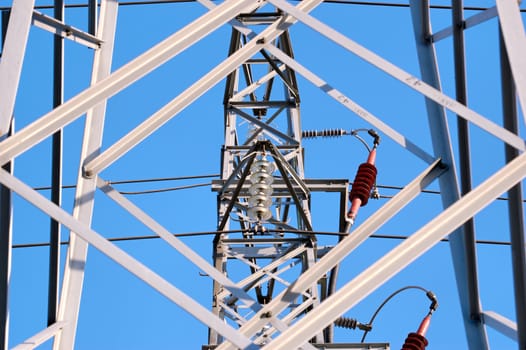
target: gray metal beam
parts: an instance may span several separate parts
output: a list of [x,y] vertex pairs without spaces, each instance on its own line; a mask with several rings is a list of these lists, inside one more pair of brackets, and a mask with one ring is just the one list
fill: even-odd
[[[501,315],[491,311],[484,311],[483,316],[483,320],[485,324],[511,339],[517,341],[519,337],[517,329],[517,325],[516,323]],[[523,349],[521,346],[517,349]]]
[[[60,225],[55,219],[50,219],[50,241],[49,272],[48,295],[48,305],[47,324],[49,326],[55,323],[57,319],[59,287],[60,269],[60,254],[61,230]],[[51,194],[51,201],[61,207],[62,195],[62,130],[58,130],[52,137]],[[64,67],[64,46],[63,39],[59,36],[55,34],[53,45],[53,107],[56,107],[63,103]],[[61,22],[64,18],[65,5],[63,0],[55,0],[54,9],[54,17]]]
[[32,22],[34,26],[53,33],[62,37],[63,38],[73,41],[93,49],[97,49],[101,46],[102,42],[99,38],[74,27],[64,24],[63,21],[56,19],[34,10]]
[[515,84],[519,102],[522,108],[524,118],[526,121],[526,64],[524,58],[526,55],[526,33],[519,6],[519,1],[501,0],[496,0],[496,4],[499,16],[499,20],[500,26],[506,47],[509,62]]
[[[70,242],[66,258],[59,309],[58,320],[67,321],[62,332],[55,338],[54,349],[69,350],[74,348],[84,278],[85,266],[87,258],[88,243],[84,240],[77,236],[76,232],[70,231]],[[118,0],[102,0],[101,5],[101,15],[99,33],[104,43],[99,50],[95,52],[92,73],[92,85],[109,76],[112,60],[118,8]],[[106,103],[103,101],[87,112],[86,117],[83,142],[80,156],[81,162],[98,153],[102,142],[102,137],[105,115]],[[93,179],[85,179],[79,170],[73,213],[74,217],[80,222],[87,225],[91,223],[94,204],[94,193],[97,185]]]
[[[0,184],[0,350],[4,350],[8,349],[9,330],[9,293],[11,269],[12,247],[12,200],[11,191],[6,187]],[[12,163],[8,161],[2,168],[6,171],[12,173]]]
[[[522,183],[518,183],[508,191],[508,210],[511,244],[512,267],[514,283],[515,305],[515,313],[517,322],[516,333],[518,334],[517,339],[520,349],[526,349],[526,246],[524,222],[523,191]],[[519,120],[517,106],[515,86],[512,75],[506,50],[501,36],[500,46],[502,99],[504,121],[504,125],[509,131],[519,134]],[[510,162],[514,158],[518,157],[520,153],[512,147],[505,145],[505,154],[506,162]]]
[[[9,293],[11,266],[12,240],[12,200],[11,191],[6,187],[0,184],[0,350],[4,350],[8,349],[9,331]],[[9,11],[2,11],[2,27],[0,33],[0,47],[4,43],[5,35],[7,31],[7,25],[9,18]],[[2,167],[7,171],[12,172],[12,163],[8,162]],[[11,132],[14,128],[14,119],[11,119]],[[0,140],[10,135],[8,134],[0,136]]]
[[[460,228],[450,235],[450,246],[466,334],[470,349],[488,349],[488,342],[484,326],[480,318],[480,305],[476,270],[475,247],[472,239],[466,239],[464,228]],[[440,178],[439,182],[441,190],[442,204],[446,208],[456,202],[460,197],[454,160],[445,111],[444,107],[432,100],[426,98],[426,105],[435,155],[444,157],[444,162],[450,167],[449,171]],[[434,47],[428,39],[430,35],[429,6],[428,1],[412,0],[410,2],[417,49],[423,81],[439,90],[441,88]]]
[[325,327],[338,317],[374,291],[380,286],[443,239],[466,221],[495,200],[503,193],[526,176],[526,154],[523,154],[494,174],[468,194],[460,199],[418,230],[403,242],[382,257],[335,293],[317,308],[316,312],[309,313],[263,348],[264,350],[294,349],[301,345],[303,341]]
[[[464,20],[460,24],[463,29],[468,29],[498,16],[496,7],[492,7],[487,9]],[[431,35],[430,40],[434,43],[453,35],[453,26],[451,26],[436,32]]]
[[[0,94],[1,98],[0,109],[0,136],[4,135],[8,132],[13,114],[16,96],[18,88],[29,32],[34,4],[34,0],[13,0],[13,2],[10,13],[7,31],[5,35],[0,66]],[[14,157],[9,157],[8,159],[0,163],[3,164]]]
[[25,340],[23,342],[12,348],[12,350],[31,350],[37,347],[58,334],[62,329],[66,322],[58,322],[48,326],[47,328]]

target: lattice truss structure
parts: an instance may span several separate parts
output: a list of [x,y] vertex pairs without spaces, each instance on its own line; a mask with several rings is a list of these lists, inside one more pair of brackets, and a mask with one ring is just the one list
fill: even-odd
[[[87,267],[91,266],[87,247],[92,246],[200,322],[209,331],[206,349],[312,349],[335,344],[344,349],[366,347],[335,339],[333,323],[448,236],[466,340],[470,349],[490,349],[487,326],[515,340],[521,349],[526,348],[526,282],[522,182],[526,174],[525,143],[519,132],[526,101],[526,39],[520,4],[514,0],[497,0],[489,6],[465,13],[462,0],[447,3],[448,25],[433,33],[428,1],[410,0],[404,10],[411,19],[412,41],[420,71],[409,71],[366,48],[346,34],[336,15],[324,16],[323,1],[247,0],[195,1],[196,16],[150,49],[135,48],[138,54],[123,64],[112,62],[118,44],[118,15],[124,12],[117,0],[94,0],[82,6],[88,13],[87,29],[79,29],[63,18],[67,3],[55,1],[53,15],[41,12],[34,0],[15,0],[2,3],[3,46],[0,67],[0,94],[1,226],[1,290],[2,348],[32,349],[51,342],[56,349],[73,349],[79,329]],[[212,195],[217,196],[217,223],[209,223],[212,260],[174,235],[167,220],[156,220],[156,207],[147,209],[117,189],[105,176],[124,163],[125,155],[152,138],[188,107],[201,103],[203,96],[222,83],[224,96],[218,107],[224,110],[221,156],[205,160],[221,166],[219,177],[211,182]],[[383,147],[392,149],[418,164],[414,167],[395,165],[390,171],[404,173],[403,189],[356,221],[348,203],[350,178],[308,178],[305,163],[307,147],[315,147],[316,140],[305,140],[305,136],[317,136],[302,129],[302,122],[321,129],[330,116],[322,115],[310,121],[300,118],[300,106],[318,103],[305,100],[298,81],[326,99],[319,103],[336,105],[339,113],[353,119],[361,129],[321,132],[317,135],[358,135],[359,130],[368,153],[353,153],[354,163],[373,162],[376,149],[368,135],[383,137],[378,158],[382,157]],[[19,233],[12,221],[18,212],[13,197],[29,202],[51,219],[48,324],[18,344],[9,343],[9,318],[16,317],[9,303],[11,271],[18,271],[11,263],[12,243]],[[363,62],[417,96],[414,100],[427,118],[420,118],[430,135],[425,137],[402,117],[390,118],[356,102],[351,91],[325,80],[293,50],[294,43],[309,42],[313,35],[338,46],[341,51]],[[231,37],[228,52],[216,66],[203,68],[205,73],[171,94],[171,101],[141,117],[128,131],[108,132],[110,119],[121,113],[110,108],[113,99],[219,30]],[[194,298],[192,289],[180,286],[189,281],[166,278],[110,238],[103,226],[92,223],[96,207],[110,203],[141,223],[214,283],[204,299]],[[502,287],[514,291],[514,316],[484,309],[479,290],[474,216],[489,207],[506,191],[509,215],[498,216],[499,226],[511,236],[512,284]],[[500,32],[500,54],[502,101],[495,92],[494,105],[503,106],[497,117],[483,116],[468,106],[466,69],[471,63],[464,53],[464,33],[489,23]],[[376,255],[373,262],[339,285],[335,279],[346,258],[406,207],[410,207],[428,185],[438,188],[440,209],[423,216],[410,236],[389,250]],[[22,99],[24,57],[31,49],[29,33],[35,30],[54,36],[53,108],[16,128],[15,122]],[[77,177],[73,209],[62,203],[62,130],[80,119],[84,124]],[[52,184],[49,198],[36,190],[31,180],[13,170],[13,162],[52,138]],[[492,144],[506,149],[506,161],[487,172],[475,187],[471,182],[471,153],[468,128],[483,132]],[[93,55],[84,71],[92,73],[89,83],[64,100],[64,42],[69,39],[72,45],[89,47]],[[335,241],[325,245],[314,214],[316,193],[336,193]],[[435,48],[442,39],[453,44],[449,53],[455,77],[452,94],[442,91]],[[195,140],[186,149],[170,150],[162,145],[155,155],[168,163],[172,153],[191,153]],[[313,57],[336,72],[352,70],[351,65],[340,68],[331,67],[330,53],[314,52]],[[67,252],[61,256],[60,227],[68,231]],[[452,134],[448,127],[448,114],[458,116],[458,127]],[[345,158],[326,151],[322,156],[342,164]],[[192,203],[170,199],[176,211]],[[141,165],[133,161],[122,173],[134,172]],[[157,91],[142,91],[144,99],[153,98]],[[186,326],[178,324],[176,332],[184,336]],[[387,344],[368,344],[369,348],[388,348]],[[205,117],[199,128],[204,134],[208,121]],[[204,160],[191,156],[188,164]],[[165,82],[157,89],[170,90]],[[380,104],[384,96],[373,96]]]

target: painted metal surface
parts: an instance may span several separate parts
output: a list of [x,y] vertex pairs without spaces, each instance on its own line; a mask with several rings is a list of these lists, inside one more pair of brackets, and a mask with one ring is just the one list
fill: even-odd
[[[92,245],[209,328],[208,349],[273,349],[360,348],[350,344],[334,344],[329,329],[334,320],[358,303],[449,234],[452,253],[469,346],[474,349],[490,349],[484,326],[490,326],[523,345],[524,313],[521,295],[516,297],[518,323],[490,311],[483,311],[480,304],[473,229],[457,229],[504,192],[526,176],[525,142],[514,127],[504,127],[467,107],[462,29],[473,28],[498,16],[511,70],[501,75],[514,80],[520,105],[525,108],[524,54],[526,43],[521,15],[516,1],[496,0],[495,6],[465,19],[462,15],[462,1],[453,1],[452,26],[432,34],[426,1],[411,1],[422,78],[416,77],[317,19],[314,9],[324,4],[318,0],[301,1],[297,4],[283,0],[228,0],[219,4],[206,0],[197,1],[209,11],[112,73],[111,69],[119,3],[115,0],[90,0],[88,4],[88,33],[33,11],[33,0],[14,0],[8,34],[0,63],[0,132],[4,135],[12,117],[30,24],[66,37],[95,50],[90,87],[0,141],[0,163],[6,164],[87,113],[73,213],[40,195],[11,173],[1,170],[3,215],[10,215],[9,190],[14,191],[71,231],[61,288],[58,318],[49,320],[49,326],[15,348],[29,350],[54,337],[54,349],[74,349],[88,260],[87,249]],[[212,190],[217,192],[217,225],[211,263],[175,237],[152,216],[100,178],[99,173],[115,165],[116,161],[225,79],[224,116],[224,138],[220,179],[212,182]],[[347,179],[306,179],[300,110],[301,94],[296,74],[380,132],[428,166],[391,200],[354,229],[347,219]],[[373,114],[293,55],[294,38],[289,30],[297,24],[307,27],[407,86],[426,99],[434,154],[399,130],[397,125]],[[102,146],[107,100],[228,23],[233,29],[229,56],[115,142]],[[202,304],[91,229],[96,193],[104,194],[149,228],[213,281],[211,306]],[[403,242],[340,288],[329,288],[325,276],[388,220],[394,217],[437,178],[440,185],[444,210]],[[445,110],[457,113],[464,128],[473,123],[510,148],[509,163],[473,190],[467,181],[460,192]],[[319,246],[311,205],[314,191],[339,193],[338,227],[343,238],[333,247]],[[455,100],[441,91],[433,43],[453,34],[457,67],[457,96]],[[524,241],[523,221],[512,219],[522,214],[522,191],[519,184],[510,193],[513,249],[516,263],[515,284],[524,286],[524,254],[519,254]],[[276,163],[272,195],[251,193],[252,164]],[[1,299],[7,302],[11,236],[8,228],[2,229],[2,250],[6,259]],[[265,201],[271,197],[272,216],[267,221],[250,217],[251,200]],[[469,179],[470,147],[461,148],[463,180]],[[229,277],[233,264],[243,264],[245,276],[236,279]],[[3,319],[4,349],[7,345],[8,313]],[[513,91],[506,91],[504,105],[514,104]],[[250,125],[251,131],[242,135],[241,125]],[[257,69],[264,64],[268,69],[262,73]],[[517,113],[504,108],[506,116]],[[240,230],[230,229],[238,221]],[[268,27],[253,31],[255,25]]]

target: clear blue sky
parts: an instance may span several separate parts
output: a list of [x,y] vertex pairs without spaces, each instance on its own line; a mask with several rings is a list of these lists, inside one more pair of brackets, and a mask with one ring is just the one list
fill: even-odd
[[[90,249],[77,336],[77,349],[198,349],[207,342],[207,328],[97,251]],[[295,56],[297,60],[431,154],[432,150],[423,97],[303,25],[299,24],[290,29]],[[220,168],[220,148],[223,143],[223,95],[224,83],[220,83],[162,128],[100,175],[110,181],[217,174]],[[103,148],[113,143],[227,57],[231,29],[225,26],[109,101]],[[392,292],[407,285],[419,285],[436,293],[440,303],[428,333],[429,349],[467,349],[448,244],[440,243],[344,315],[366,322],[381,302]],[[314,16],[414,75],[420,77],[409,11],[406,7],[381,7],[335,4],[323,4],[313,12]],[[113,69],[121,66],[205,12],[205,8],[197,3],[120,7]],[[47,247],[13,249],[10,345],[15,345],[45,327],[47,305]],[[466,56],[470,107],[500,124],[501,118],[497,20],[494,19],[466,32]],[[194,189],[128,196],[173,233],[211,231],[217,227],[216,196],[207,186]],[[17,131],[51,109],[52,35],[33,26],[31,30],[15,112]],[[116,243],[207,307],[212,303],[212,284],[210,279],[199,275],[200,271],[159,239]],[[364,148],[356,139],[348,138],[304,140],[306,178],[332,178],[353,180],[358,165],[367,159]],[[515,320],[509,246],[478,244],[479,279],[483,309],[496,311]],[[421,292],[412,290],[401,294],[390,302],[379,315],[367,340],[371,342],[389,342],[392,349],[399,349],[408,332],[415,332],[430,303]],[[303,129],[355,129],[371,127],[298,75]],[[377,155],[378,185],[403,186],[425,169],[427,165],[384,136]],[[149,231],[99,193],[96,198],[93,228],[106,237],[150,235]],[[377,233],[408,236],[441,212],[440,197],[435,194],[423,194]],[[473,185],[478,184],[503,165],[504,154],[502,142],[473,126]],[[15,197],[13,244],[45,242],[49,234],[49,219],[24,201]],[[33,187],[48,186],[50,182],[50,139],[15,159],[15,175]],[[88,87],[93,51],[67,40],[65,76],[66,100]],[[340,285],[344,284],[396,245],[399,240],[369,239],[346,259],[341,268]],[[498,201],[476,216],[477,239],[509,242],[505,201]],[[312,203],[313,225],[318,231],[338,231],[338,197],[330,194],[314,194]],[[64,184],[75,184],[84,118],[80,119],[65,128]],[[446,39],[436,45],[445,94],[454,96],[452,39]],[[211,262],[212,236],[188,237],[182,240]],[[192,181],[121,185],[116,188],[125,191],[137,191],[211,181],[204,179]],[[86,29],[86,8],[67,10],[66,21],[76,27]],[[492,349],[515,349],[515,343],[488,328]],[[450,11],[432,10],[432,21],[435,31],[450,24]],[[337,329],[335,342],[360,342],[361,332]],[[383,198],[363,208],[357,221],[358,226],[388,200]],[[66,189],[62,207],[71,213],[74,189]],[[494,6],[493,0],[465,0],[465,6]],[[456,116],[449,115],[449,122],[455,144]],[[395,189],[380,189],[381,195],[388,197],[397,193]],[[335,244],[335,238],[322,237],[319,244]],[[38,5],[51,4],[46,0],[37,0]],[[432,1],[433,4],[449,4],[449,1]],[[0,6],[9,5],[10,1],[1,0]]]

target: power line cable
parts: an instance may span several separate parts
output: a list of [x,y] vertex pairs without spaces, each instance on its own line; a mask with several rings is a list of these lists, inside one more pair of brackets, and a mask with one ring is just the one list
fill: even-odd
[[[219,177],[219,174],[209,174],[207,175],[186,176],[178,177],[168,177],[156,178],[136,179],[126,180],[108,181],[108,184],[113,185],[142,183],[161,182],[166,182],[190,179],[197,179]],[[199,184],[194,184],[182,186],[148,190],[134,191],[119,191],[119,193],[126,195],[135,195],[157,193],[180,190],[198,187],[202,187],[212,185],[209,183],[201,183]],[[376,185],[377,188],[395,190],[399,191],[404,189],[404,186],[381,185]],[[51,190],[51,186],[41,186],[32,188],[37,191],[42,191]],[[436,190],[425,190],[425,189],[420,192],[428,194],[441,194],[441,192]],[[63,185],[61,189],[75,189],[77,185]],[[380,198],[385,199],[389,199],[393,197],[389,195],[380,195]],[[504,197],[498,197],[497,200],[502,200],[506,201],[510,199]],[[524,203],[526,203],[526,199],[522,199]]]
[[[213,236],[217,234],[227,234],[244,232],[248,230],[229,230],[227,231],[212,231],[192,232],[171,234],[175,237],[182,237]],[[142,240],[158,239],[162,237],[156,235],[142,235],[138,236],[113,237],[106,239],[111,242],[133,241]],[[51,245],[46,242],[13,244],[11,248],[16,249],[25,248],[44,247]],[[317,235],[338,236],[342,235],[344,236],[349,234],[348,233],[330,232],[294,231],[286,230],[288,231],[286,232]],[[396,235],[374,234],[369,238],[378,239],[404,240],[410,237],[403,235]],[[511,242],[490,240],[476,240],[476,244],[485,245],[511,246]],[[60,245],[68,245],[70,241],[62,241]],[[446,238],[441,240],[441,242],[449,242],[449,239]]]
[[[350,5],[368,6],[387,7],[402,7],[406,8],[410,6],[408,3],[390,2],[368,1],[338,0],[326,0],[323,2]],[[196,0],[158,0],[146,1],[128,1],[119,3],[120,6],[154,5],[177,3],[185,3],[196,2]],[[488,9],[487,7],[465,6],[463,10],[483,11]],[[448,10],[453,8],[448,5],[430,5],[430,8],[435,9],[441,9]],[[83,8],[88,6],[88,4],[67,4],[65,8]],[[53,9],[54,5],[40,5],[35,7],[35,9]],[[7,6],[5,7],[0,7],[0,10],[9,10],[12,8]],[[526,9],[520,8],[521,12],[526,12]]]

